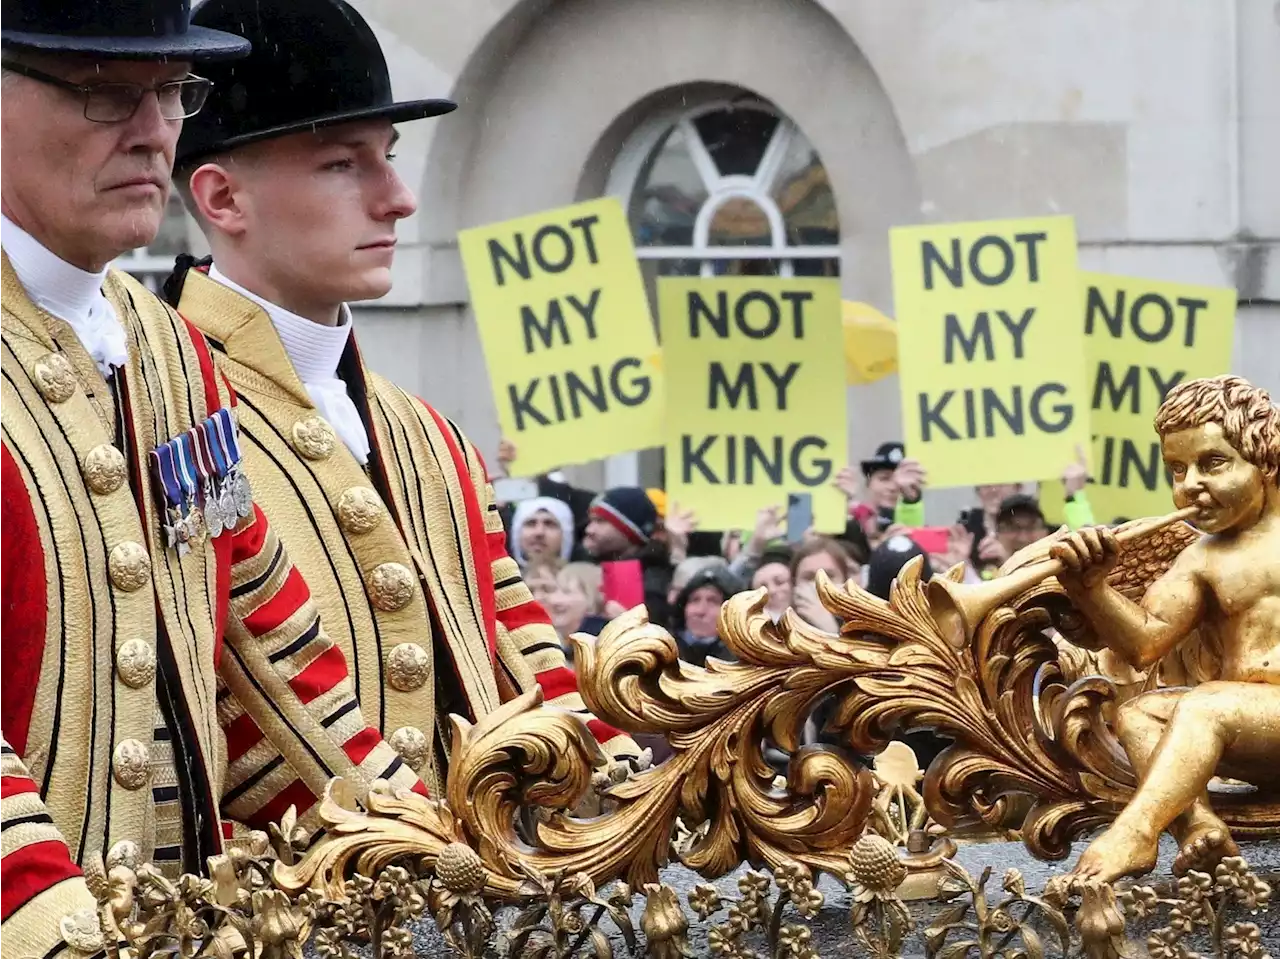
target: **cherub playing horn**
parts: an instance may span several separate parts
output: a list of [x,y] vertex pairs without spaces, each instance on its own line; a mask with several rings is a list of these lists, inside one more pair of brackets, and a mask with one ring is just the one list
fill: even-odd
[[1185,382],[1169,392],[1154,419],[1164,461],[1172,479],[1175,506],[1197,508],[1190,522],[1201,533],[1135,603],[1106,583],[1121,547],[1112,531],[1102,527],[1080,529],[1054,544],[1049,554],[1064,565],[1058,580],[1100,640],[1138,670],[1153,666],[1196,631],[1219,652],[1220,668],[1211,680],[1190,688],[1167,688],[1145,693],[1124,704],[1117,713],[1116,734],[1141,780],[1138,790],[1113,824],[1084,851],[1074,874],[1108,881],[1154,868],[1160,834],[1168,828],[1181,845],[1173,871],[1210,870],[1218,860],[1237,851],[1229,830],[1209,805],[1207,786],[1216,774],[1266,787],[1280,786],[1280,519],[1280,415],[1267,392],[1234,375]]

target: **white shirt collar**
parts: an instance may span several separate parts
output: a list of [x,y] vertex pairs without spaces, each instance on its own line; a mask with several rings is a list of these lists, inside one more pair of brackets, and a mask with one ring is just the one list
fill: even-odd
[[0,240],[18,279],[35,305],[70,325],[87,352],[94,358],[103,374],[109,376],[112,368],[127,363],[127,337],[123,327],[102,290],[107,272],[106,268],[96,273],[87,272],[61,259],[24,230],[5,217],[0,216]]
[[338,367],[352,332],[351,313],[346,303],[341,306],[341,322],[335,326],[323,325],[296,314],[253,293],[230,279],[213,264],[209,270],[209,277],[261,306],[270,318],[300,379],[305,383],[335,378]]
[[214,263],[209,270],[210,278],[261,306],[271,320],[294,369],[319,413],[331,424],[339,437],[361,464],[367,463],[370,450],[369,438],[360,414],[336,372],[352,332],[351,314],[346,304],[342,305],[341,323],[334,327],[319,324],[289,311],[253,293],[226,277]]

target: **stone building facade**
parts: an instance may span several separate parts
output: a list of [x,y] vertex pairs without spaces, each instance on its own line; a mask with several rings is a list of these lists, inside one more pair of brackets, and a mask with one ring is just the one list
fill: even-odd
[[[1236,287],[1240,300],[1234,370],[1280,394],[1280,4],[1273,0],[429,0],[354,0],[384,43],[399,97],[449,95],[461,104],[456,114],[403,127],[397,163],[420,195],[420,211],[402,227],[395,289],[384,302],[357,310],[361,340],[374,365],[455,417],[488,453],[497,445],[496,419],[456,243],[457,230],[606,194],[618,195],[630,212],[646,277],[683,272],[839,273],[845,298],[869,301],[892,315],[887,230],[911,222],[1070,213],[1076,217],[1083,268]],[[851,450],[856,458],[898,433],[897,382],[892,379],[849,390]],[[574,471],[583,483],[652,478],[653,462],[627,457]]]

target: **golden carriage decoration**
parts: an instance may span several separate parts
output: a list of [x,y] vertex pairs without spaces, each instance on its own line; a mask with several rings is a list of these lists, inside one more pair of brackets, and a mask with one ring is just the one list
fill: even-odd
[[[765,591],[739,594],[721,609],[721,637],[739,661],[694,667],[680,661],[675,640],[636,609],[611,622],[595,642],[574,638],[580,689],[592,713],[621,730],[665,733],[675,753],[665,762],[607,786],[603,813],[583,817],[572,813],[600,780],[601,751],[575,716],[542,706],[537,692],[520,697],[474,725],[455,719],[453,758],[445,797],[438,800],[376,786],[360,810],[332,786],[319,812],[328,832],[312,849],[273,864],[271,884],[298,901],[349,896],[352,875],[376,876],[405,863],[430,873],[449,873],[466,894],[499,902],[527,898],[531,876],[573,881],[590,890],[623,879],[630,889],[658,890],[659,870],[672,856],[709,879],[726,875],[745,861],[788,876],[797,869],[847,878],[850,851],[864,834],[877,787],[871,772],[854,757],[878,752],[902,730],[927,727],[954,740],[929,766],[922,791],[930,817],[946,827],[972,822],[1020,830],[1025,846],[1039,859],[1065,859],[1074,840],[1116,817],[1137,783],[1109,722],[1127,684],[1113,682],[1089,648],[1098,645],[1045,564],[1052,536],[1013,556],[996,579],[976,587],[959,584],[959,568],[925,583],[918,560],[900,572],[887,603],[855,586],[819,582],[819,597],[843,623],[839,636],[822,632],[789,613],[776,625],[764,611]],[[1197,534],[1173,517],[1136,522],[1119,531],[1131,542],[1107,581],[1128,596],[1139,596]],[[1240,836],[1280,834],[1280,796],[1254,791],[1229,795],[1214,807]],[[801,744],[801,729],[819,699],[834,699],[828,725],[852,751]],[[1130,687],[1197,672],[1186,650]],[[792,754],[784,785],[764,757],[766,740]],[[1114,893],[1093,891],[1100,908],[1115,909]]]

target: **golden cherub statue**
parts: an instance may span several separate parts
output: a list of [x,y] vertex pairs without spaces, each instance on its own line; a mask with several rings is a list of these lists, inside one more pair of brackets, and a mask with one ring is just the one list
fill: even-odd
[[1227,825],[1212,811],[1206,790],[1211,779],[1220,774],[1263,786],[1280,785],[1280,414],[1267,392],[1234,375],[1185,382],[1169,392],[1154,419],[1165,464],[1173,479],[1173,500],[1179,508],[1198,507],[1192,523],[1203,534],[1182,551],[1167,571],[1150,585],[1139,603],[1127,598],[1106,582],[1120,549],[1113,531],[1100,527],[1080,529],[1054,544],[1049,554],[1065,566],[1058,581],[1101,641],[1138,670],[1153,666],[1195,632],[1215,650],[1220,667],[1213,679],[1191,688],[1164,688],[1145,693],[1125,703],[1117,713],[1116,734],[1140,779],[1138,790],[1112,825],[1085,850],[1074,872],[1078,876],[1109,881],[1150,870],[1156,864],[1159,835],[1169,828],[1180,845],[1173,872],[1210,871],[1220,858],[1238,852]]

